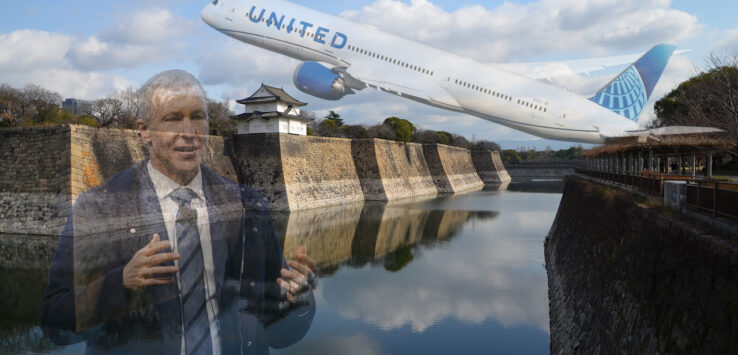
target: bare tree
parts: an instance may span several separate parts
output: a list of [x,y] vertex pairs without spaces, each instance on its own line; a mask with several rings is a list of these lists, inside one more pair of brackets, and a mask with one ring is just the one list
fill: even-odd
[[127,114],[124,109],[122,101],[114,97],[110,97],[92,101],[84,114],[88,115],[96,119],[100,127],[127,127]]
[[0,126],[7,127],[13,127],[18,125],[19,117],[22,117],[21,109],[22,111],[21,99],[22,93],[18,90],[7,85],[7,84],[0,85]]
[[236,133],[236,127],[235,122],[229,117],[235,114],[234,112],[230,110],[227,101],[223,101],[221,102],[208,99],[207,102],[207,114],[209,118],[210,132],[212,134],[222,136],[229,136]]
[[738,154],[738,57],[732,57],[713,53],[707,59],[707,70],[697,74],[683,83],[656,103],[655,108],[658,119],[654,126],[685,125],[715,127],[723,129],[726,134],[720,135],[721,139],[732,146],[732,154]]
[[369,137],[390,140],[395,140],[396,136],[392,128],[388,125],[381,124],[383,125],[377,125],[373,126],[368,129]]

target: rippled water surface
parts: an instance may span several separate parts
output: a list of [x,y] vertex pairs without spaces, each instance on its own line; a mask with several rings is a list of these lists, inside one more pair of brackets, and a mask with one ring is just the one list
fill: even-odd
[[[484,191],[429,200],[390,204],[358,204],[318,210],[273,215],[286,254],[291,256],[300,245],[306,245],[308,253],[317,262],[321,275],[316,289],[317,311],[311,329],[302,341],[287,349],[273,350],[272,354],[389,354],[412,353],[437,354],[540,354],[549,352],[549,323],[546,272],[544,268],[543,242],[555,216],[561,196],[561,181],[533,181],[512,184],[502,191]],[[3,266],[0,272],[0,352],[78,353],[84,350],[84,343],[61,349],[46,341],[38,328],[38,304],[46,284],[46,271],[33,265],[44,264],[45,248],[53,251],[53,247],[33,240],[38,260],[23,267]],[[5,251],[30,245],[26,236],[0,236]]]

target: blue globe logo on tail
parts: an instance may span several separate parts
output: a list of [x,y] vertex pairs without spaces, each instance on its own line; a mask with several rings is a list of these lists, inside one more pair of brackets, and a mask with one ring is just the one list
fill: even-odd
[[599,91],[590,100],[601,106],[621,115],[633,121],[637,121],[653,91],[676,47],[672,45],[661,44],[654,47],[637,61]]

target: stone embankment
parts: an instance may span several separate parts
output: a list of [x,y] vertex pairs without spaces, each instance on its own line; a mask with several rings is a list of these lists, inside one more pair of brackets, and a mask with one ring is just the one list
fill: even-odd
[[[420,196],[433,197],[439,194],[457,193],[481,189],[485,183],[503,182],[509,178],[496,152],[473,160],[472,153],[465,149],[440,145],[424,145],[375,139],[359,140],[274,134],[254,134],[245,136],[238,135],[227,141],[220,137],[209,137],[203,160],[205,164],[220,174],[263,193],[271,199],[270,209],[277,211],[294,211],[362,201],[392,201]],[[97,129],[84,126],[66,125],[55,127],[0,130],[0,233],[59,235],[76,197],[88,189],[98,186],[149,154],[137,131],[117,129]]]
[[[0,233],[44,235],[58,235],[66,221],[73,203],[80,194],[89,189],[99,185],[148,155],[146,147],[136,131],[116,129],[97,129],[84,126],[66,125],[64,126],[0,130]],[[204,158],[205,163],[222,175],[235,179],[235,171],[224,153],[224,140],[220,137],[210,137]]]
[[511,182],[511,177],[502,161],[499,151],[472,151],[471,154],[473,163],[480,178],[485,185],[494,184],[503,184]]
[[423,147],[424,156],[430,172],[439,194],[450,194],[483,189],[484,185],[477,172],[472,161],[471,152],[466,149],[436,144],[424,144]]
[[551,348],[553,354],[569,354],[573,353],[602,354],[626,353],[637,354],[729,354],[738,349],[738,248],[735,237],[717,235],[697,223],[692,223],[632,194],[576,177],[568,177],[556,219],[546,240],[545,253],[549,284]]
[[509,163],[505,165],[508,173],[514,179],[547,178],[562,178],[575,173],[575,169],[584,166],[584,161],[576,160],[568,160],[558,161],[553,160],[549,161],[527,161],[514,164]]
[[364,199],[362,188],[352,156],[351,140],[345,139],[300,136],[281,134],[253,134],[234,136],[235,163],[241,183],[265,194],[272,199],[270,209],[277,211],[293,211],[361,201]]
[[352,154],[361,183],[366,201],[391,201],[413,197],[424,196],[433,197],[438,193],[432,178],[424,157],[422,145],[413,143],[405,143],[376,139],[362,139],[352,141]]

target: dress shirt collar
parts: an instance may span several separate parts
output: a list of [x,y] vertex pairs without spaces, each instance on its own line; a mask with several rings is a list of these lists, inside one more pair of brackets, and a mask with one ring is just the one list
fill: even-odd
[[[183,186],[180,185],[156,169],[149,159],[147,167],[150,176],[158,198],[161,201],[167,197],[175,190]],[[198,174],[185,187],[189,188],[196,193],[196,197],[202,199],[200,200],[205,201],[203,192],[202,175],[201,170],[198,166]]]

